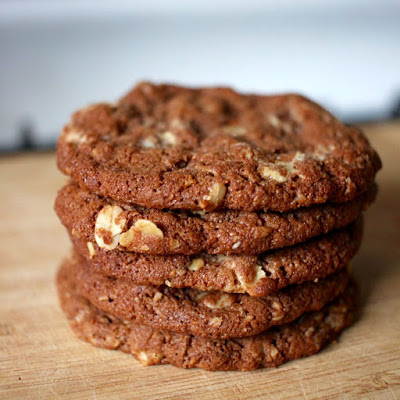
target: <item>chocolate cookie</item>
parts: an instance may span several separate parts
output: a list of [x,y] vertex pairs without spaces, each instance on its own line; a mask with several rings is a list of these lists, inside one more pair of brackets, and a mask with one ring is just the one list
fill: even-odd
[[108,251],[100,248],[96,243],[88,242],[76,237],[71,234],[71,239],[77,251],[84,256],[93,270],[115,278],[127,280],[140,285],[165,285],[178,288],[190,287],[205,291],[214,290],[233,293],[246,293],[255,297],[264,297],[286,286],[325,277],[338,271],[348,264],[359,248],[362,234],[362,219],[345,228],[313,239],[305,243],[265,253],[259,256],[230,256],[202,254],[194,256],[177,255],[173,256],[158,256],[146,255],[125,251]]
[[215,340],[164,331],[157,331],[152,328],[125,321],[98,309],[78,292],[72,275],[65,269],[61,269],[58,276],[58,291],[62,308],[66,314],[72,329],[78,337],[98,347],[110,349],[119,349],[125,352],[131,351],[144,365],[165,364],[169,363],[178,367],[187,368],[199,367],[209,370],[251,370],[264,367],[275,367],[285,362],[317,353],[321,349],[336,338],[352,321],[356,300],[356,293],[354,285],[349,285],[341,296],[332,303],[321,310],[308,313],[291,323],[273,328],[257,336],[239,339]]
[[203,89],[191,89],[175,86],[141,83],[116,104],[97,104],[78,110],[64,129],[58,143],[57,156],[59,168],[83,187],[102,196],[110,197],[120,202],[161,209],[209,210],[223,208],[251,211],[262,210],[284,211],[326,202],[347,202],[364,192],[371,183],[381,164],[379,157],[358,128],[344,125],[325,110],[306,98],[296,95],[267,96],[243,95],[225,88]]
[[130,331],[130,327],[117,317],[103,312],[90,303],[87,299],[80,295],[77,289],[74,275],[70,273],[69,269],[64,264],[57,273],[57,288],[61,306],[67,317],[70,325],[77,336],[81,339],[97,347],[109,349],[119,349],[125,352],[130,352],[130,346],[128,342]]
[[253,213],[234,211],[215,211],[199,215],[186,212],[163,211],[119,205],[80,188],[74,184],[69,184],[59,191],[54,208],[58,216],[69,232],[87,242],[97,243],[99,247],[108,250],[116,249],[133,251],[137,253],[161,255],[181,254],[190,255],[203,253],[216,254],[239,254],[256,255],[266,251],[302,242],[312,237],[346,226],[357,219],[358,215],[375,199],[376,189],[375,185],[366,193],[348,203],[320,205],[285,213],[268,212],[262,213]]
[[67,261],[63,268],[75,277],[79,292],[100,309],[124,319],[148,325],[154,328],[170,330],[179,333],[187,333],[199,336],[220,339],[255,335],[274,326],[290,322],[307,311],[318,310],[344,291],[349,278],[347,269],[316,282],[307,282],[285,288],[280,291],[263,298],[257,298],[242,294],[230,294],[216,291],[204,292],[194,289],[181,289],[140,285],[135,285],[129,282],[106,277],[90,270],[77,255],[73,261]]

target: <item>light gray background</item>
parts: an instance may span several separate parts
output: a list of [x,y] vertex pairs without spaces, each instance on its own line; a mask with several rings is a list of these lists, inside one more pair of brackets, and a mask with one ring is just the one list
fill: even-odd
[[241,90],[263,92],[301,92],[324,104],[341,117],[348,120],[386,118],[400,93],[400,1],[353,0],[261,1],[238,0],[224,1],[143,0],[139,1],[51,1],[0,1],[0,149],[13,148],[21,143],[20,130],[28,129],[38,144],[52,143],[73,110],[93,101],[114,100],[139,80],[169,81],[193,85],[229,85]]

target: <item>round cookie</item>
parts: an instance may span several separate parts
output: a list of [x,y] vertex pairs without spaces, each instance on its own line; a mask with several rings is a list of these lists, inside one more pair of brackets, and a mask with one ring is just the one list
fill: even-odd
[[176,86],[141,83],[116,104],[96,104],[77,111],[63,130],[57,145],[57,158],[59,169],[88,190],[121,202],[159,209],[209,210],[223,208],[251,211],[262,210],[284,211],[326,202],[348,202],[364,192],[371,183],[381,164],[379,157],[359,129],[345,125],[319,106],[300,95],[263,96],[243,95],[225,88],[203,89],[190,89]]
[[79,338],[99,347],[110,349],[119,349],[125,352],[131,351],[143,365],[170,364],[183,368],[192,368],[196,367],[214,371],[221,370],[240,370],[245,371],[259,368],[276,367],[285,362],[314,354],[331,342],[352,322],[357,295],[354,285],[350,284],[339,298],[321,310],[308,313],[291,323],[277,327],[256,336],[239,339],[215,340],[163,331],[157,331],[152,328],[122,320],[97,308],[78,292],[71,274],[65,269],[60,269],[57,281],[61,306],[66,314],[72,329]]
[[288,246],[305,241],[310,238],[346,226],[357,219],[358,215],[375,199],[376,189],[375,185],[363,195],[347,203],[333,204],[326,204],[284,213],[267,212],[261,213],[252,213],[236,211],[215,211],[199,215],[190,213],[138,208],[124,205],[119,205],[80,188],[72,182],[60,190],[55,203],[55,210],[63,224],[72,235],[97,245],[106,250],[126,250],[145,254],[166,255],[179,254],[190,255],[203,253],[214,254],[239,254],[256,255],[272,249]]
[[204,291],[216,290],[231,293],[245,293],[255,297],[264,297],[291,284],[296,284],[325,277],[338,271],[348,264],[360,246],[362,234],[362,219],[344,228],[293,246],[265,253],[259,256],[234,255],[228,256],[203,254],[192,256],[177,255],[173,256],[160,256],[146,255],[125,251],[108,251],[99,247],[96,243],[87,242],[70,234],[70,236],[76,250],[83,256],[94,271],[114,278],[127,280],[139,285],[166,285],[177,288],[191,287]]
[[158,287],[132,284],[126,281],[116,280],[94,272],[77,256],[71,261],[67,261],[63,268],[74,276],[79,292],[98,308],[124,319],[148,325],[156,329],[165,329],[180,333],[186,333],[209,338],[222,339],[237,337],[253,336],[276,325],[281,325],[291,321],[308,311],[318,310],[342,293],[348,282],[349,277],[347,269],[316,282],[306,282],[300,285],[294,285],[263,298],[257,298],[242,294],[231,294],[220,292],[204,292],[194,289],[177,289],[164,286]]

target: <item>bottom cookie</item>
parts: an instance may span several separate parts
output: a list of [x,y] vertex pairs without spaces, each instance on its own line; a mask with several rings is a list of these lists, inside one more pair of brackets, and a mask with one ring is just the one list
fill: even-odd
[[125,352],[131,352],[143,365],[170,364],[183,368],[192,368],[196,367],[214,371],[221,370],[253,370],[259,368],[276,367],[291,360],[315,354],[332,341],[352,322],[357,296],[355,285],[351,283],[340,297],[320,311],[308,313],[291,323],[274,328],[256,336],[239,339],[215,340],[184,334],[178,334],[167,331],[158,331],[152,328],[122,320],[110,314],[101,311],[80,295],[74,283],[72,275],[68,280],[65,276],[57,281],[61,306],[66,314],[72,329],[79,338],[96,346],[108,349],[119,349]]

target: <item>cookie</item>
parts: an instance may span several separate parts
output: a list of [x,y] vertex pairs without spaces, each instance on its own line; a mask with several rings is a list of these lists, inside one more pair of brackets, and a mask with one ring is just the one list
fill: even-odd
[[182,289],[171,288],[164,286],[135,285],[129,282],[106,277],[90,270],[79,256],[75,256],[74,260],[64,263],[64,269],[74,276],[79,292],[98,308],[121,318],[148,325],[154,328],[170,330],[179,333],[186,333],[209,338],[222,339],[255,335],[274,326],[290,322],[307,311],[318,310],[343,292],[348,282],[349,276],[346,269],[316,282],[306,282],[299,285],[290,286],[266,297],[257,298],[242,294],[231,294],[213,291],[205,292],[190,288]]
[[128,340],[130,333],[130,329],[128,325],[123,323],[119,318],[101,311],[94,306],[85,298],[78,293],[74,276],[70,274],[70,270],[64,266],[59,269],[57,276],[57,285],[58,293],[62,309],[66,315],[70,325],[75,334],[81,339],[97,347],[109,349],[119,349],[125,352],[130,352],[130,347]]
[[119,205],[80,188],[74,184],[69,184],[59,191],[55,204],[56,213],[69,232],[87,242],[91,242],[106,250],[126,250],[144,254],[165,255],[179,254],[190,255],[203,253],[214,254],[239,254],[256,255],[272,249],[288,246],[305,241],[310,238],[346,226],[357,219],[360,214],[375,198],[376,186],[372,187],[368,192],[348,203],[320,205],[285,213],[268,212],[262,213],[253,213],[234,211],[215,211],[199,215],[186,212],[163,211]]
[[58,142],[57,157],[59,169],[88,190],[124,203],[159,209],[209,210],[223,208],[249,211],[264,210],[284,211],[326,202],[348,202],[364,192],[371,183],[381,164],[379,157],[359,129],[345,125],[315,103],[299,95],[263,96],[243,95],[226,88],[190,89],[176,86],[141,83],[116,104],[96,104],[77,111],[63,130]]
[[276,367],[285,362],[314,354],[331,342],[352,322],[357,295],[354,285],[350,284],[339,298],[321,310],[308,313],[291,323],[277,327],[256,336],[238,339],[214,340],[188,335],[156,330],[150,327],[122,320],[97,308],[78,292],[72,275],[65,269],[61,269],[58,276],[58,291],[62,308],[66,314],[72,329],[79,338],[88,342],[95,346],[110,349],[119,349],[125,352],[131,352],[145,365],[170,364],[183,368],[192,368],[196,367],[214,371],[219,370],[251,370],[259,368]]
[[166,284],[171,287],[179,288],[190,287],[205,291],[215,290],[233,293],[246,293],[255,297],[264,297],[286,286],[325,277],[338,271],[348,264],[359,248],[362,235],[362,220],[361,219],[349,226],[297,245],[265,253],[259,256],[248,256],[234,255],[228,256],[203,254],[192,256],[177,255],[173,256],[158,256],[146,255],[125,251],[108,251],[99,247],[96,243],[87,242],[70,234],[74,247],[86,260],[94,271],[119,279],[127,280],[140,285],[161,285]]

